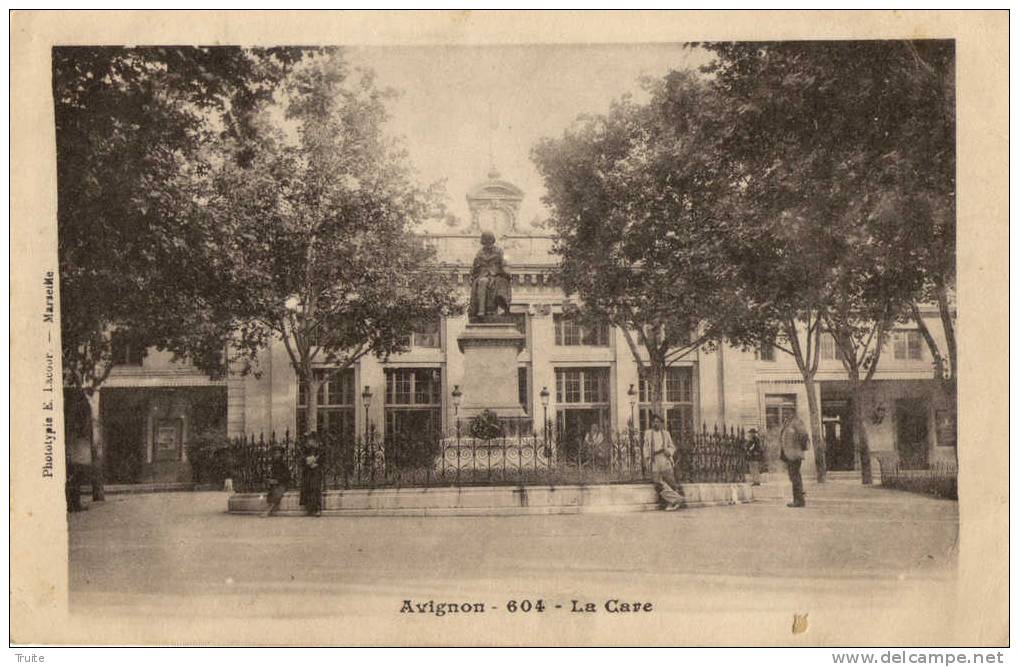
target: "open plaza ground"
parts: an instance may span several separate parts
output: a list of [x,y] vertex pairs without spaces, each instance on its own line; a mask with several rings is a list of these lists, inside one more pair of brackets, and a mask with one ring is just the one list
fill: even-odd
[[[312,624],[338,643],[402,642],[412,633],[475,623],[478,641],[526,643],[538,635],[515,632],[500,639],[485,635],[486,622],[539,631],[560,627],[559,641],[597,642],[599,632],[614,624],[636,623],[633,613],[610,613],[604,605],[612,599],[653,604],[652,618],[640,620],[641,636],[657,627],[661,643],[684,643],[710,632],[728,633],[728,643],[790,643],[793,614],[807,614],[806,644],[821,643],[828,632],[863,643],[934,641],[954,622],[950,614],[931,616],[931,608],[952,609],[957,565],[958,503],[836,479],[824,485],[807,484],[808,508],[787,509],[787,485],[774,483],[754,488],[759,501],[748,505],[646,513],[495,517],[377,517],[267,518],[227,515],[225,493],[174,493],[114,496],[70,517],[71,609],[100,623],[135,625],[157,638],[161,628],[183,623],[211,641],[224,620],[243,624],[246,641],[258,642],[257,629],[289,623]],[[510,601],[540,600],[545,611],[509,611]],[[433,613],[442,602],[472,603],[472,612]],[[575,612],[592,602],[597,612]],[[371,619],[387,620],[384,632]],[[401,611],[409,599],[414,612]]]

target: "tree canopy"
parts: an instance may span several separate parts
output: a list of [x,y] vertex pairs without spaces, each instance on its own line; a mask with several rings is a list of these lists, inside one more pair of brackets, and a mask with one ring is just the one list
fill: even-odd
[[566,292],[578,296],[584,318],[607,321],[621,328],[638,365],[647,372],[653,403],[660,403],[663,371],[672,362],[714,338],[731,305],[719,237],[713,230],[714,204],[728,189],[716,150],[722,126],[714,93],[692,73],[674,72],[661,81],[648,83],[649,102],[640,104],[627,97],[613,104],[608,114],[583,118],[560,138],[543,140],[532,153],[549,191],[545,201],[553,213],[550,222],[556,235],[555,251],[560,255],[559,277]]
[[[352,73],[339,55],[310,59],[288,77],[281,100],[287,123],[274,123],[263,117],[251,137],[236,141],[232,149],[250,157],[247,161],[225,160],[212,172],[212,199],[208,202],[217,236],[214,264],[216,301],[231,319],[234,352],[250,361],[271,341],[282,339],[298,377],[309,385],[309,423],[314,426],[316,388],[330,374],[371,353],[381,358],[405,349],[408,334],[428,320],[459,312],[460,306],[449,278],[434,261],[433,251],[414,233],[416,225],[439,212],[438,189],[416,185],[401,145],[385,136],[386,100],[392,93],[377,87],[370,72]],[[324,366],[324,377],[312,372],[316,366]]]

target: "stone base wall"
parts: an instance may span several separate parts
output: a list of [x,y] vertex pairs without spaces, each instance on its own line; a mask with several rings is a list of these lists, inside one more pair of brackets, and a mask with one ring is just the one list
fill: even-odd
[[[594,513],[647,511],[658,509],[657,494],[652,484],[621,484],[589,486],[505,486],[483,487],[441,487],[327,491],[324,496],[323,514],[335,516],[449,516]],[[733,484],[684,484],[687,508],[753,502],[753,492],[749,483]],[[264,512],[267,508],[265,493],[245,493],[229,496],[228,511],[235,514],[254,514]],[[299,493],[292,491],[285,494],[278,515],[300,516],[304,513],[299,504]]]

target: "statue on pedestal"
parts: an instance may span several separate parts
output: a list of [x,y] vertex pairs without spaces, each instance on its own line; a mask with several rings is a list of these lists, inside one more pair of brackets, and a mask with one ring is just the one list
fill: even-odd
[[469,322],[485,322],[498,315],[500,308],[503,313],[509,314],[511,299],[510,276],[505,267],[505,262],[502,250],[495,243],[494,233],[486,231],[482,233],[481,240],[482,246],[475,257],[471,272],[471,291],[469,313]]

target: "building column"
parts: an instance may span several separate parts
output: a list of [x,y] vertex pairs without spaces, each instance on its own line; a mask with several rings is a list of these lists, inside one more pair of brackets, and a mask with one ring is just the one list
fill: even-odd
[[535,430],[541,437],[542,433],[541,424],[547,410],[542,406],[540,393],[545,386],[548,390],[550,395],[547,411],[547,417],[552,426],[549,431],[550,435],[554,434],[556,399],[555,369],[550,356],[554,346],[554,326],[551,314],[531,317],[530,341],[532,390],[531,392],[532,408],[536,427]]
[[297,437],[296,428],[296,413],[298,390],[298,384],[297,377],[282,341],[276,341],[270,348],[269,352],[271,356],[270,364],[268,406],[269,418],[267,438],[272,431],[276,432],[277,438],[281,438],[288,430],[292,437]]
[[459,385],[462,392],[464,385],[464,357],[459,348],[457,340],[465,329],[467,322],[466,315],[455,318],[447,318],[444,322],[444,338],[443,342],[445,355],[443,382],[443,422],[445,434],[455,433],[457,414],[451,397],[454,386]]

